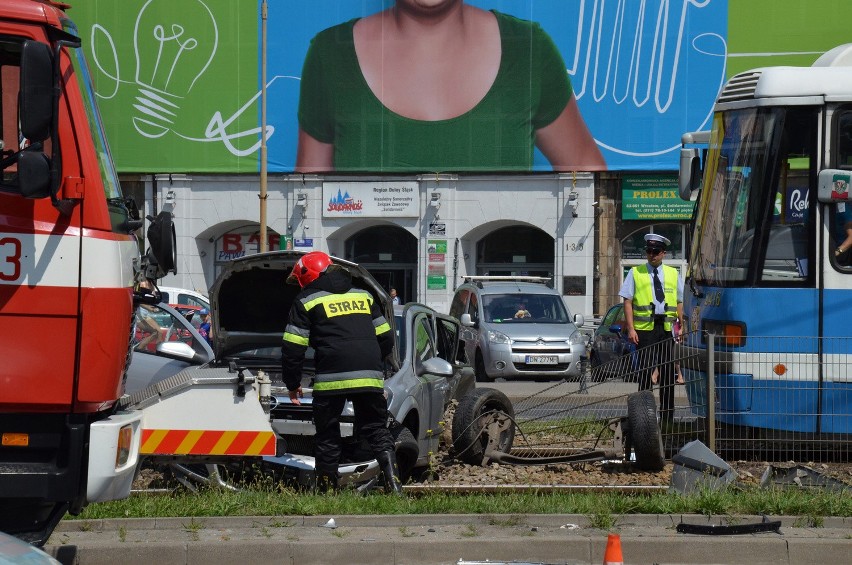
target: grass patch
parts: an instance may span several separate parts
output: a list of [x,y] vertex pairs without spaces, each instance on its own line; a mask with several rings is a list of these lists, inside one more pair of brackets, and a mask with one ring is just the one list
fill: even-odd
[[816,517],[827,516],[852,517],[852,493],[789,489],[741,489],[733,488],[714,491],[707,489],[688,495],[660,491],[640,494],[564,492],[550,493],[487,493],[465,494],[432,493],[402,498],[380,494],[362,495],[347,489],[335,495],[320,495],[276,488],[252,488],[237,492],[226,491],[178,492],[163,496],[137,495],[121,500],[90,505],[77,517],[70,516],[65,519],[86,521],[115,518],[190,517],[188,531],[197,531],[200,517],[235,516],[274,516],[433,514],[493,514],[522,516],[528,514],[578,514],[589,516],[644,514],[669,514],[690,513],[710,515],[758,514]]

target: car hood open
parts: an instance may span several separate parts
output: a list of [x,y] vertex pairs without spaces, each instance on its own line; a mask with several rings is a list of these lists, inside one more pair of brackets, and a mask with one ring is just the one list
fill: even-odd
[[[234,260],[226,265],[210,289],[211,306],[213,317],[213,344],[217,360],[223,360],[231,356],[253,349],[280,346],[292,303],[301,290],[299,286],[286,284],[286,280],[296,262],[306,252],[296,251],[276,251],[245,256]],[[354,286],[368,290],[381,305],[387,321],[393,326],[392,303],[388,295],[366,269],[352,262],[332,257],[334,263],[347,269],[352,277]]]

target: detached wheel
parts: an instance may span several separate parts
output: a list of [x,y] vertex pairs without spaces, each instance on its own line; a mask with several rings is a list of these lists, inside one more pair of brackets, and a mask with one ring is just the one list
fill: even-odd
[[511,402],[505,394],[495,389],[487,388],[476,388],[461,399],[453,417],[452,428],[453,445],[459,459],[468,464],[481,465],[484,459],[485,449],[489,442],[488,426],[498,421],[503,426],[497,439],[498,449],[507,454],[511,449],[514,437],[514,412]]
[[405,483],[410,479],[418,459],[419,451],[418,443],[412,432],[406,427],[400,425],[390,430],[394,440],[395,452],[400,476],[400,480]]
[[649,390],[629,394],[627,399],[628,419],[632,443],[636,459],[636,467],[641,470],[652,471],[659,471],[663,469],[664,465],[663,447],[661,434],[656,417],[656,407],[653,392]]

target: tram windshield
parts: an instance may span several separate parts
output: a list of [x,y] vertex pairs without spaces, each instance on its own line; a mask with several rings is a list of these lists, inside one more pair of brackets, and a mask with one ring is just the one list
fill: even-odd
[[816,114],[812,108],[755,108],[716,113],[705,168],[704,181],[690,257],[691,275],[697,283],[718,286],[737,286],[806,284],[813,277],[808,268],[812,253],[813,221],[810,213],[812,193],[809,189],[814,163]]

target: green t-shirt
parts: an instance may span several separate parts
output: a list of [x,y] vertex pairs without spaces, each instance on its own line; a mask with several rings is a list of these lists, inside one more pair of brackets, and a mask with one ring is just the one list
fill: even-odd
[[422,121],[402,117],[383,106],[370,89],[360,69],[354,48],[353,27],[357,19],[326,29],[315,36],[307,53],[302,74],[298,117],[301,129],[321,142],[334,144],[334,170],[374,172],[531,170],[532,166],[535,131],[553,122],[566,107],[572,92],[564,61],[551,39],[538,24],[493,11],[499,26],[502,49],[500,66],[492,87],[481,101],[467,113],[448,120]]

